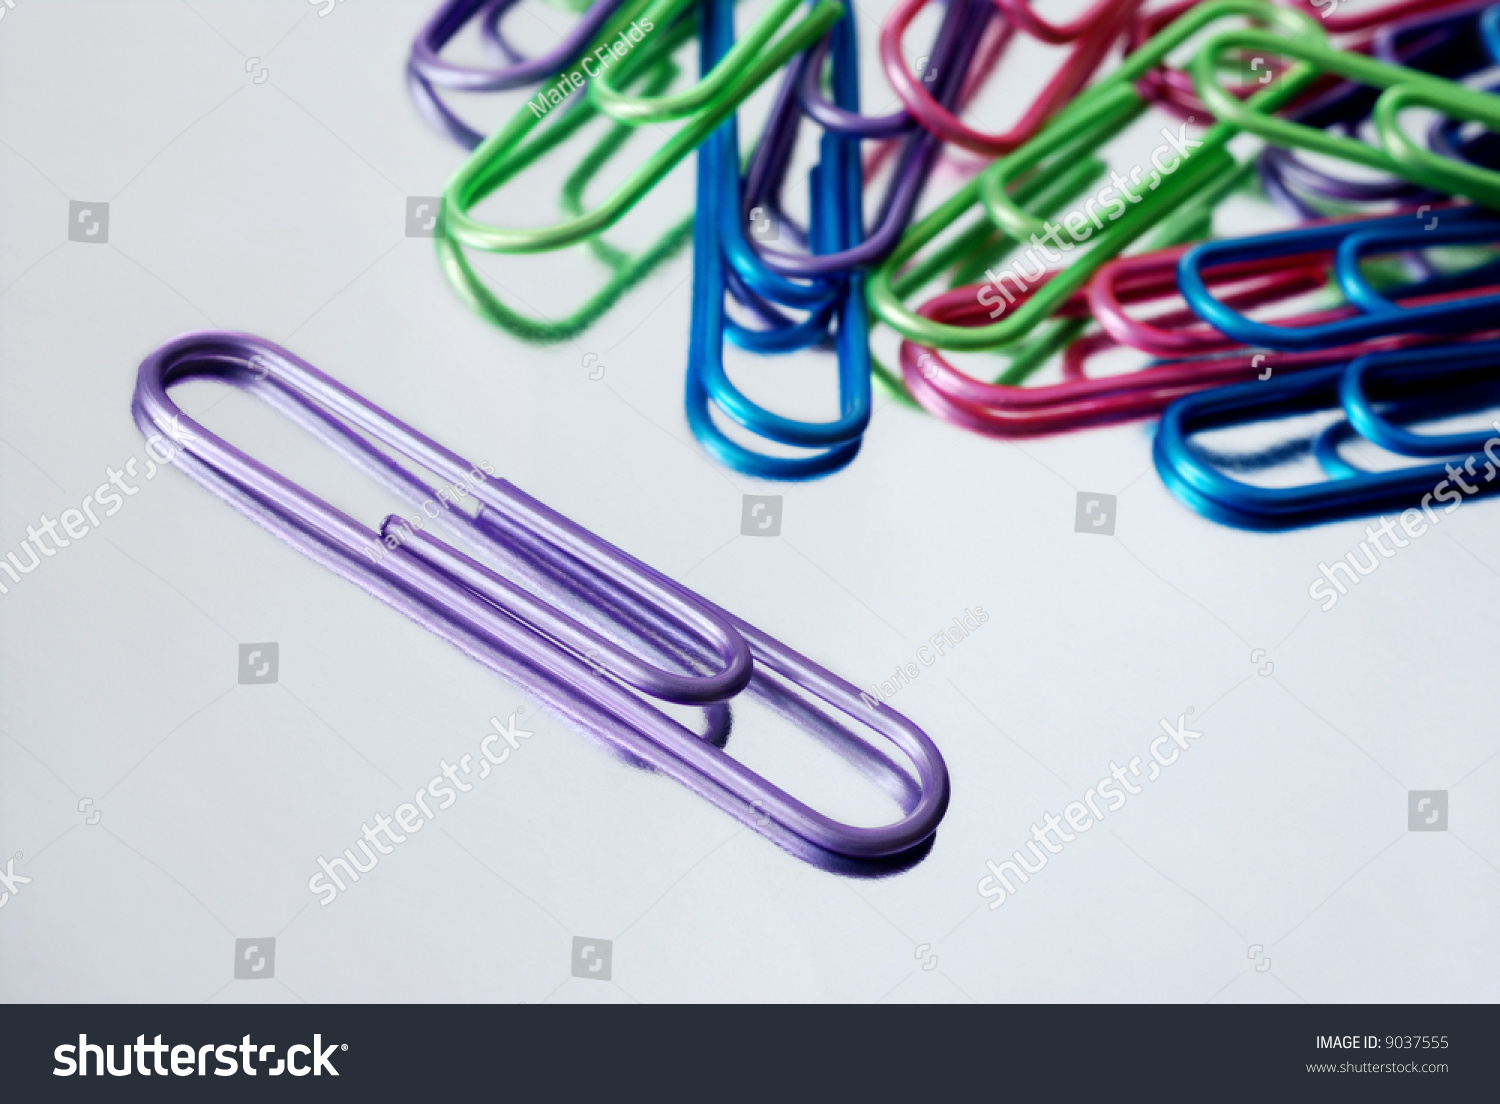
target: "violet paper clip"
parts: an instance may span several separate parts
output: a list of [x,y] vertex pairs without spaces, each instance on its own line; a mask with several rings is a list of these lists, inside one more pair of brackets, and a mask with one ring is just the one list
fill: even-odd
[[[407,73],[409,89],[418,110],[434,129],[447,135],[467,149],[475,149],[486,137],[459,117],[439,96],[437,87],[455,91],[482,92],[509,90],[539,83],[576,62],[593,37],[624,0],[596,0],[551,51],[531,60],[520,55],[504,36],[499,21],[520,0],[447,0],[431,17],[413,40]],[[509,61],[489,68],[457,64],[441,58],[441,51],[476,16],[480,19],[482,40],[491,53],[504,55]]]
[[[635,762],[669,775],[789,851],[817,865],[849,873],[886,873],[925,855],[949,801],[949,780],[941,753],[920,728],[882,703],[862,701],[859,689],[559,515],[499,477],[473,479],[478,469],[271,341],[245,334],[206,330],[176,337],[146,357],[139,370],[132,411],[144,434],[170,437],[174,466],[315,560],[385,601],[534,695],[552,711]],[[434,497],[430,477],[472,486],[478,512],[443,511],[445,526],[471,550],[467,553],[392,514],[376,532],[241,452],[188,417],[169,395],[169,388],[188,379],[215,379],[252,392],[328,443],[390,491],[413,502]],[[844,757],[894,797],[904,815],[878,828],[844,824],[812,809],[726,754],[730,701],[757,698]],[[706,707],[708,734],[699,735],[646,699]]]

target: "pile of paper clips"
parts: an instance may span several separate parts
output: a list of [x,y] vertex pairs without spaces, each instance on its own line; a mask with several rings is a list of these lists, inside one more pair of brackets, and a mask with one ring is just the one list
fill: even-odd
[[[835,0],[775,0],[739,35],[732,0],[597,0],[550,54],[529,59],[507,38],[502,19],[518,0],[448,0],[416,38],[407,73],[423,116],[473,152],[447,189],[437,230],[438,253],[456,289],[487,319],[533,343],[574,337],[691,237],[695,278],[686,388],[688,421],[703,446],[735,469],[776,480],[815,477],[851,462],[870,418],[873,387],[970,431],[1000,437],[1056,433],[1160,415],[1154,461],[1171,490],[1208,518],[1264,530],[1454,500],[1500,489],[1500,436],[1473,422],[1500,401],[1500,201],[1500,99],[1482,88],[1500,56],[1500,6],[1348,0],[1274,6],[1259,0],[1210,0],[1147,10],[1142,0],[1100,0],[1068,24],[1049,23],[1022,0],[949,0],[916,73],[906,65],[903,36],[929,0],[901,0],[879,39],[885,74],[902,107],[882,117],[860,114],[854,10]],[[144,433],[174,441],[173,464],[264,527],[459,647],[628,759],[667,774],[797,855],[836,869],[888,872],[925,854],[949,803],[944,760],[924,731],[882,702],[457,456],[279,346],[252,335],[208,331],[168,341],[140,366],[133,412]],[[190,419],[168,392],[196,377],[255,391],[417,508],[370,530]],[[819,813],[727,755],[732,705],[757,700],[842,755],[893,797],[901,815],[883,827],[850,826]],[[725,372],[724,341],[760,354],[827,348],[837,357],[840,409],[832,422],[790,419],[750,399]],[[536,253],[581,244],[609,274],[566,318],[531,317],[493,292],[470,253]],[[474,208],[596,121],[595,136],[562,187],[562,222],[528,230],[485,224]],[[1009,51],[1025,39],[1067,48],[1064,62],[1006,133],[983,133],[962,119]],[[634,253],[603,238],[640,199],[697,150],[697,210]],[[1211,240],[1216,209],[1245,189],[1257,189],[1303,226],[1248,238]],[[516,115],[487,139],[456,114],[447,92],[528,89]],[[822,129],[804,226],[786,212],[785,192],[804,116]],[[1154,108],[1171,120],[1149,157],[1123,173],[1099,152]],[[584,192],[634,134],[668,137],[591,208]],[[781,75],[760,136],[743,155],[736,113],[775,73]],[[473,510],[427,512],[433,477],[472,487]],[[491,67],[445,62],[441,52],[475,23]],[[941,158],[963,184],[916,217]],[[1124,349],[1155,358],[1134,370],[1089,374],[1094,359]],[[898,369],[885,369],[870,354],[875,322],[899,338]],[[997,354],[1002,367],[980,379],[943,354]],[[696,38],[701,79],[678,89],[678,52]],[[1300,464],[1323,471],[1313,482],[1247,478]],[[1199,438],[1251,433],[1235,452]],[[865,182],[884,181],[867,226]],[[773,248],[759,227],[775,220],[787,248]],[[1060,361],[1060,382],[1032,381]]]
[[[1424,435],[1394,427],[1473,413],[1487,406],[1486,372],[1482,342],[1500,280],[1494,261],[1500,188],[1500,101],[1485,88],[1500,55],[1500,7],[1424,0],[1211,0],[1154,6],[1143,0],[1099,0],[1068,23],[1051,22],[1025,0],[946,0],[933,40],[912,69],[904,37],[928,0],[900,0],[879,35],[884,75],[902,107],[881,117],[860,114],[855,8],[832,0],[777,0],[737,35],[733,0],[597,0],[551,53],[528,59],[506,37],[502,20],[517,0],[448,0],[416,38],[407,73],[424,117],[474,151],[446,192],[438,248],[453,285],[481,314],[529,342],[574,337],[691,236],[695,264],[685,403],[692,432],[721,462],[755,476],[786,481],[825,474],[853,460],[871,415],[872,381],[895,398],[977,433],[1005,437],[1047,434],[1162,415],[1154,456],[1167,485],[1205,515],[1240,526],[1277,528],[1405,505],[1433,473],[1421,467],[1376,474],[1346,458],[1366,444],[1408,457],[1446,457],[1488,437]],[[584,244],[609,272],[601,288],[565,319],[530,317],[500,299],[471,263],[469,252],[531,253]],[[792,419],[751,400],[724,370],[724,341],[759,354],[826,348],[837,358],[840,412],[830,422]],[[562,189],[562,221],[540,229],[509,229],[476,220],[474,207],[597,119],[604,124]],[[601,237],[693,150],[697,151],[697,211],[642,251],[629,254]],[[962,118],[1008,56],[1028,41],[1067,48],[1044,87],[1015,89],[1026,106],[1009,131],[984,133]],[[1337,420],[1310,437],[1230,457],[1188,435],[1324,411]],[[1207,242],[1222,201],[1250,191],[1304,225],[1278,234]],[[444,91],[539,90],[487,140],[454,113]],[[582,196],[605,162],[647,123],[676,129],[604,199],[585,211]],[[1099,151],[1154,108],[1172,121],[1150,158],[1123,174]],[[787,214],[784,197],[803,119],[822,129],[804,226]],[[1254,469],[1317,460],[1323,482],[1271,490],[1240,478]],[[741,146],[740,105],[776,73],[780,81],[758,138]],[[476,20],[493,66],[447,63],[442,49]],[[870,335],[881,322],[901,339],[895,369],[872,359]],[[967,181],[940,202],[925,193],[941,160]],[[696,36],[700,80],[677,91],[681,50]],[[1147,354],[1132,370],[1097,370],[1121,349]],[[945,353],[997,355],[990,371],[956,365]]]

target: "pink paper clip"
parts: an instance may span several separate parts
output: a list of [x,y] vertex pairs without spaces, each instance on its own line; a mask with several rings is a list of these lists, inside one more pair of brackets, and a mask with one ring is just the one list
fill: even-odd
[[[1085,86],[1119,38],[1123,36],[1142,0],[1100,0],[1074,23],[1061,27],[1039,21],[1034,15],[1027,18],[1028,25],[1042,31],[1043,41],[1075,43],[1071,53],[1012,129],[1000,134],[987,134],[971,128],[935,100],[919,78],[911,72],[902,52],[901,41],[906,29],[930,0],[905,0],[889,18],[882,31],[879,48],[888,80],[909,112],[926,129],[947,142],[971,152],[993,157],[1009,153],[1033,136],[1052,115],[1064,106]],[[1015,4],[994,0],[1003,13]]]

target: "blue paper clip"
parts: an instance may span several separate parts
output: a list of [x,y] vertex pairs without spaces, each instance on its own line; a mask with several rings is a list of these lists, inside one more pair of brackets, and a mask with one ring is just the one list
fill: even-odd
[[[694,310],[687,385],[687,417],[696,436],[721,462],[751,475],[780,480],[811,478],[840,468],[855,457],[870,414],[870,360],[863,269],[890,253],[910,218],[942,144],[902,111],[878,118],[859,115],[856,27],[852,9],[786,76],[742,183],[739,178],[737,128],[732,116],[699,151],[699,204],[696,222]],[[840,416],[833,422],[806,422],[781,417],[752,402],[726,378],[721,352],[725,338],[741,348],[765,354],[832,345],[838,353]],[[952,0],[935,37],[930,68],[934,97],[949,108],[956,102],[986,24],[996,16],[991,0]],[[823,127],[819,163],[810,174],[812,218],[805,232],[782,213],[780,192],[803,113]],[[867,139],[906,135],[871,234],[863,228],[859,143]],[[731,441],[712,420],[712,406],[750,432],[780,444],[821,450],[808,457],[771,457]],[[809,249],[799,255],[745,240],[745,216],[757,208],[775,213],[788,236]],[[733,44],[728,4],[715,1],[705,18],[703,64],[712,65]],[[766,325],[754,328],[727,316],[723,304],[725,291]],[[818,89],[822,63],[832,51],[831,103]],[[807,312],[800,321],[785,315],[783,307]]]
[[1489,7],[1481,14],[1478,25],[1481,39],[1492,61],[1500,62],[1500,3]]
[[[1500,241],[1500,216],[1476,207],[1451,207],[1419,219],[1409,214],[1312,226],[1252,237],[1202,243],[1184,254],[1178,264],[1178,285],[1185,300],[1196,314],[1229,337],[1250,346],[1289,350],[1329,348],[1384,335],[1473,330],[1500,310],[1500,293],[1408,307],[1400,306],[1396,300],[1479,286],[1496,275],[1490,265],[1406,286],[1393,297],[1382,296],[1367,284],[1359,270],[1359,258],[1367,253],[1418,249],[1445,244]],[[1308,326],[1290,327],[1256,321],[1223,303],[1209,291],[1202,270],[1218,264],[1321,252],[1334,250],[1337,283],[1360,313],[1348,318]]]
[[[1468,413],[1500,402],[1500,341],[1371,352],[1345,364],[1202,392],[1177,401],[1164,412],[1154,441],[1153,460],[1164,482],[1179,498],[1210,519],[1245,529],[1273,531],[1410,508],[1431,511],[1435,500],[1449,513],[1467,497],[1480,497],[1500,491],[1500,423],[1480,431],[1443,434],[1416,433],[1408,425]],[[1310,453],[1331,478],[1319,483],[1288,487],[1255,486],[1226,474],[1224,461],[1193,444],[1194,433],[1341,408],[1345,416],[1326,427],[1305,447],[1277,445],[1265,454],[1271,463]],[[1375,472],[1358,468],[1341,454],[1341,445],[1358,434],[1399,456],[1448,458],[1443,462]],[[1484,456],[1485,471],[1476,470]]]
[[[861,273],[816,278],[802,285],[773,270],[751,251],[743,237],[737,131],[733,115],[700,147],[694,234],[693,314],[686,386],[686,408],[689,425],[704,447],[729,467],[766,479],[791,480],[815,477],[847,465],[858,452],[872,408],[867,318]],[[761,352],[784,352],[826,342],[830,321],[835,325],[841,412],[833,422],[805,422],[778,415],[753,402],[729,381],[722,362],[725,332],[739,345]],[[862,238],[861,180],[857,140],[825,133],[820,150],[821,160],[812,173],[812,217],[808,238],[815,253],[849,249]],[[852,14],[846,14],[833,29],[834,87],[838,107],[858,110]],[[710,0],[705,6],[701,53],[706,72],[733,46],[733,0]],[[776,443],[818,451],[809,456],[781,457],[756,452],[729,438],[714,422],[709,403],[750,432]],[[772,328],[761,332],[730,321],[723,300],[731,286]],[[795,323],[776,310],[776,303],[809,311],[808,318]]]

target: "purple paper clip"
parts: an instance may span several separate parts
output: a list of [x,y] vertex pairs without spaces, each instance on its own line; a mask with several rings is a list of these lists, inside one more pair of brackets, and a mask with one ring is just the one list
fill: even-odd
[[[408,65],[408,85],[415,104],[428,123],[470,150],[478,146],[485,136],[465,123],[437,94],[437,87],[457,91],[480,92],[507,90],[538,83],[574,63],[607,19],[621,6],[624,0],[597,0],[551,51],[531,60],[523,57],[505,38],[500,26],[501,18],[520,0],[446,0],[414,38]],[[441,51],[476,15],[480,17],[482,38],[491,51],[504,55],[510,63],[489,68],[460,65],[441,58]]]
[[[173,465],[293,546],[382,599],[534,695],[552,711],[636,762],[669,775],[794,854],[825,867],[851,873],[886,873],[924,855],[949,802],[949,780],[940,751],[915,724],[835,675],[552,511],[505,480],[477,468],[269,340],[241,333],[205,331],[173,338],[142,361],[132,411],[143,433],[170,438]],[[416,503],[434,498],[431,477],[469,486],[478,511],[442,510],[440,520],[467,552],[392,514],[376,532],[253,459],[188,417],[167,393],[172,385],[194,379],[216,379],[256,393],[401,497]],[[896,822],[874,828],[843,824],[812,809],[724,753],[732,699],[756,697],[850,761],[894,797],[904,814]],[[708,732],[699,735],[648,700],[704,706]],[[856,728],[876,733],[901,754],[898,761]]]

